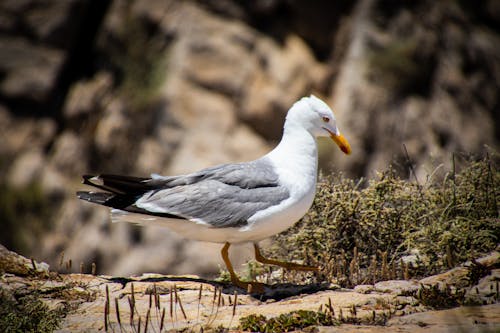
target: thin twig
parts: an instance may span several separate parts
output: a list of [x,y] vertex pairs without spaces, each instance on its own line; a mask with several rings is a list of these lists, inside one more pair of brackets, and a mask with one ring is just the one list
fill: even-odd
[[187,320],[187,317],[183,307],[181,299],[179,295],[178,294],[176,285],[174,285],[174,290],[175,294],[176,302],[178,302],[180,308],[182,313],[185,320]]

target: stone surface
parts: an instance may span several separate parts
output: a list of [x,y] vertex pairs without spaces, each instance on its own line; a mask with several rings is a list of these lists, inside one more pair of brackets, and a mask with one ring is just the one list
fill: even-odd
[[36,150],[32,150],[19,155],[16,160],[11,167],[7,178],[10,185],[17,188],[21,188],[29,186],[32,183],[37,180],[40,175],[43,168],[45,161],[43,152]]
[[64,60],[64,54],[59,50],[46,46],[39,46],[33,45],[22,39],[18,38],[6,39],[0,39],[0,47],[2,51],[0,54],[0,70],[5,73],[0,82],[0,94],[12,98],[27,98],[40,102],[46,102],[48,97],[54,87],[56,79]]
[[400,295],[410,295],[416,292],[420,286],[419,282],[412,280],[408,281],[404,280],[391,280],[387,281],[383,281],[379,282],[374,285],[374,290],[378,292],[386,293],[390,293]]
[[73,175],[76,177],[87,172],[88,168],[88,164],[86,162],[86,156],[88,156],[88,147],[85,142],[84,138],[71,131],[67,131],[60,134],[52,149],[50,157],[51,163],[55,169],[57,169],[61,174],[65,174],[69,176]]
[[[165,330],[208,330],[220,327],[237,329],[240,318],[254,314],[260,314],[270,318],[298,310],[323,311],[330,307],[334,310],[336,319],[365,321],[365,324],[355,325],[344,324],[331,327],[318,327],[319,332],[384,332],[388,330],[398,332],[441,332],[456,331],[481,332],[500,329],[500,306],[498,297],[493,300],[493,304],[481,306],[465,306],[438,311],[422,305],[411,295],[401,297],[398,289],[367,293],[346,289],[329,290],[327,286],[317,285],[274,285],[266,287],[264,295],[249,295],[243,290],[236,289],[229,284],[200,278],[192,275],[178,276],[150,274],[129,278],[80,274],[57,274],[49,272],[47,264],[35,263],[38,271],[33,271],[31,261],[0,246],[0,289],[11,294],[16,292],[31,293],[37,292],[43,294],[42,300],[51,306],[71,304],[71,311],[64,317],[59,332],[104,330],[106,324],[111,331],[137,329],[140,320],[143,328],[146,319],[151,330],[160,331],[160,325]],[[374,315],[378,318],[386,318],[386,324],[382,326],[366,325]],[[483,278],[489,281],[498,281],[498,269],[493,274]],[[413,285],[414,281],[397,281],[401,285],[406,283]],[[106,302],[110,311],[105,315]],[[163,326],[160,318],[165,311]],[[396,281],[388,281],[388,285],[394,285]],[[444,273],[441,278],[451,276]],[[134,314],[131,319],[131,307]]]
[[76,83],[72,88],[68,94],[64,108],[64,116],[70,118],[89,114],[98,110],[103,102],[103,100],[112,88],[112,81],[113,79],[110,73],[105,72],[101,72],[96,74],[94,78]]
[[366,294],[370,293],[375,290],[373,285],[357,285],[354,287],[354,291],[359,293]]
[[499,299],[500,295],[500,289],[499,285],[500,277],[500,269],[494,269],[486,276],[480,279],[477,284],[468,289],[465,296],[468,300],[474,304],[487,304],[495,302]]
[[0,274],[9,274],[17,276],[26,276],[32,274],[44,273],[48,273],[50,267],[45,263],[41,262],[41,263],[26,258],[21,256],[14,252],[10,251],[0,244]]
[[500,307],[499,303],[491,305],[476,307],[463,307],[452,309],[411,314],[406,316],[393,318],[388,321],[387,326],[345,325],[338,327],[319,327],[318,332],[323,333],[352,333],[385,333],[383,332],[417,333],[434,332],[438,333],[461,332],[481,333],[482,332],[496,332],[500,326],[500,317],[499,319]]

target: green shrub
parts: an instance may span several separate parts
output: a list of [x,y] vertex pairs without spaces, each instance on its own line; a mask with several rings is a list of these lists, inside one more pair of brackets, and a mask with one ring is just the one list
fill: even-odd
[[59,328],[60,323],[66,312],[64,308],[56,309],[52,310],[38,298],[35,294],[25,295],[10,295],[0,289],[0,332],[51,332]]
[[283,314],[276,317],[270,318],[266,318],[265,316],[253,314],[240,319],[240,326],[243,331],[260,332],[285,332],[294,331],[298,329],[302,329],[307,327],[320,325],[323,326],[330,326],[337,325],[340,323],[329,314],[325,312],[319,311],[298,310]]
[[[341,175],[321,177],[316,198],[308,214],[292,228],[276,236],[268,254],[283,257],[289,260],[300,260],[306,258],[309,264],[322,266],[320,278],[336,282],[346,286],[386,279],[413,276],[425,276],[440,272],[496,248],[500,238],[500,173],[493,158],[487,157],[478,161],[471,161],[458,173],[451,172],[442,180],[430,180],[424,185],[398,178],[391,168],[363,187],[362,181],[356,182]],[[405,264],[401,259],[407,259],[410,254],[414,256],[413,262]]]

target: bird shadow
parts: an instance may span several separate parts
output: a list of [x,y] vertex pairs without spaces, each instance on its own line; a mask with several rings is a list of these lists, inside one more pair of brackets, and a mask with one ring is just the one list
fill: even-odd
[[330,283],[313,283],[304,285],[300,285],[291,283],[280,283],[269,285],[264,285],[264,291],[261,293],[253,293],[233,285],[229,282],[217,281],[195,277],[171,276],[157,276],[153,277],[138,278],[128,277],[109,277],[105,279],[108,281],[121,284],[123,288],[127,283],[134,282],[147,282],[151,283],[166,282],[187,282],[208,284],[221,289],[224,294],[233,294],[236,292],[239,294],[248,295],[261,301],[273,300],[278,301],[288,298],[304,294],[313,294],[318,292],[332,289]]

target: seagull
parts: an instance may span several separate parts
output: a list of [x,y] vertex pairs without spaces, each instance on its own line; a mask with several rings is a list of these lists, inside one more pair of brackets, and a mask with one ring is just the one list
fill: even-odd
[[113,222],[128,222],[144,225],[158,225],[166,227],[188,239],[225,244],[220,253],[230,274],[231,282],[236,286],[254,292],[262,291],[265,285],[258,282],[244,282],[238,278],[229,259],[228,251],[231,244],[253,242],[256,260],[261,263],[275,265],[294,270],[317,271],[316,267],[266,258],[261,253],[257,242],[286,230],[304,216],[312,204],[316,190],[318,159],[316,137],[330,137],[346,155],[351,153],[350,145],[338,129],[334,113],[327,104],[312,94],[295,102],[287,113],[281,141],[271,152],[254,161],[213,166],[187,175],[165,176],[154,174],[147,178],[105,174],[96,176],[84,174],[83,183],[101,191],[78,191],[77,197],[92,203],[111,207],[111,218]]

